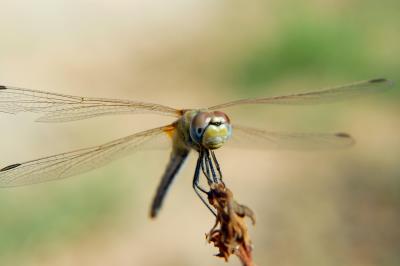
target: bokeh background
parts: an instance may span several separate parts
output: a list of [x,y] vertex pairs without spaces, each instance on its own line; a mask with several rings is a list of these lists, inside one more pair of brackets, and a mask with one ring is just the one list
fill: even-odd
[[[38,0],[34,1],[0,0],[0,83],[75,95],[131,99],[187,108],[207,106],[238,98],[272,95],[336,85],[377,77],[385,77],[399,81],[400,61],[400,2],[393,0],[374,1],[370,0],[254,1],[162,0],[150,1]],[[235,193],[237,199],[253,208],[258,218],[257,226],[250,229],[255,248],[254,255],[257,265],[316,265],[392,266],[400,264],[400,123],[400,90],[397,84],[387,93],[343,103],[314,106],[271,106],[236,108],[227,110],[233,121],[272,130],[317,132],[322,131],[343,131],[351,133],[357,140],[357,145],[350,150],[317,152],[235,150],[227,147],[217,152],[228,185]],[[167,150],[138,153],[95,171],[57,182],[0,191],[0,265],[224,265],[224,261],[212,256],[217,251],[205,242],[205,234],[213,225],[213,218],[196,197],[191,188],[195,156],[192,156],[172,187],[159,218],[153,221],[148,218],[149,205],[168,157]],[[34,123],[35,114],[10,115],[1,114],[0,162],[2,166],[39,157],[97,144],[170,122],[169,118],[150,115],[107,117],[62,124]],[[240,265],[233,257],[228,265]]]

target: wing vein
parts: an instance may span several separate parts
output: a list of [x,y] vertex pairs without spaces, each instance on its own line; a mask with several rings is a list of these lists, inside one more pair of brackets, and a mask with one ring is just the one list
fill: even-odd
[[229,102],[210,107],[209,110],[214,110],[231,107],[239,105],[254,104],[273,104],[296,105],[316,104],[333,102],[355,97],[382,92],[394,85],[392,81],[384,79],[372,79],[374,80],[362,81],[336,87],[301,93],[296,93],[287,95],[248,99],[243,99]]
[[[170,147],[171,141],[165,133],[165,129],[170,129],[172,125],[167,125],[169,126],[156,128],[141,132],[125,137],[97,146],[73,151],[29,161],[23,163],[10,165],[5,167],[0,170],[0,187],[18,186],[37,183],[59,179],[79,174],[102,166],[112,161],[136,151],[147,149]],[[163,141],[154,146],[156,140]],[[162,145],[166,143],[169,145]]]
[[0,112],[11,113],[15,114],[21,112],[26,112],[43,113],[42,118],[37,119],[42,122],[60,122],[71,121],[106,115],[145,113],[151,113],[177,117],[181,116],[181,111],[164,105],[134,101],[113,99],[83,97],[59,94],[35,90],[25,89],[13,87],[1,86],[0,95]]

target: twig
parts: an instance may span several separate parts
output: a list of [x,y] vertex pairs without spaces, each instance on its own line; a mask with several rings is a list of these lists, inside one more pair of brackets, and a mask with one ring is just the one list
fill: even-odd
[[244,266],[255,266],[255,265],[252,259],[252,247],[246,224],[244,220],[245,217],[249,217],[254,225],[255,223],[255,217],[253,211],[247,207],[234,201],[233,194],[224,184],[220,183],[218,184],[212,184],[208,197],[209,202],[217,211],[216,221],[214,226],[206,236],[208,241],[220,250],[217,256],[222,257],[227,261],[230,256],[234,254],[239,258]]

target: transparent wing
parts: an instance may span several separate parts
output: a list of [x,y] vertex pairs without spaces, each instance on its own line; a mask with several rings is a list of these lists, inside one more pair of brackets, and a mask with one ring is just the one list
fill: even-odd
[[125,100],[94,98],[73,96],[47,92],[36,90],[25,89],[5,86],[0,86],[0,112],[10,113],[15,114],[21,112],[31,112],[44,114],[36,121],[45,122],[64,122],[84,119],[99,116],[115,114],[138,113],[153,113],[178,117],[181,112],[177,109],[157,104],[147,103]]
[[21,163],[10,165],[0,169],[0,187],[6,187],[26,185],[64,178],[79,174],[102,166],[110,162],[139,150],[148,149],[157,149],[169,147],[171,142],[170,137],[175,129],[173,126],[166,126],[145,131],[112,141],[103,145],[82,149]]
[[244,99],[230,102],[214,106],[209,108],[211,110],[215,110],[239,105],[250,104],[274,104],[297,105],[316,104],[337,101],[378,92],[384,91],[394,83],[385,79],[372,79],[374,80],[363,81],[326,89],[308,92],[279,96],[262,98],[248,99]]
[[312,150],[327,149],[344,148],[352,146],[355,141],[351,136],[345,133],[306,133],[284,132],[275,132],[235,125],[233,125],[232,139],[227,142],[227,147],[231,147],[255,149],[278,149],[301,150]]

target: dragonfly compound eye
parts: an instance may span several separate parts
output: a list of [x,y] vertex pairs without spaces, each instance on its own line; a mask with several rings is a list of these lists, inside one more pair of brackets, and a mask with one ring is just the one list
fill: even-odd
[[211,116],[210,113],[206,112],[199,112],[199,113],[195,115],[192,119],[190,126],[190,133],[192,140],[198,144],[200,144],[204,133],[211,120]]

